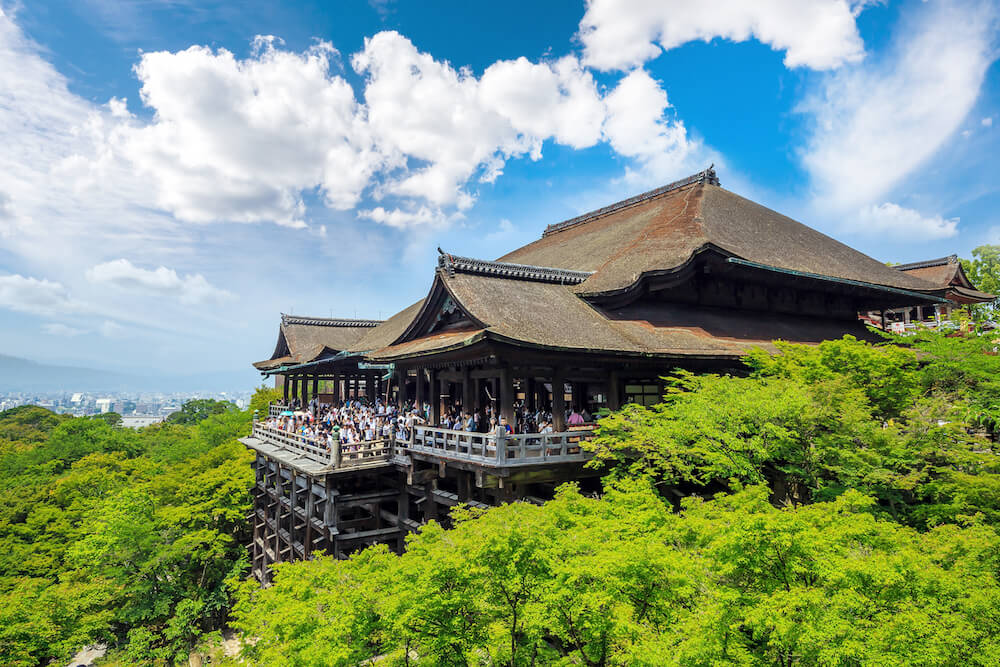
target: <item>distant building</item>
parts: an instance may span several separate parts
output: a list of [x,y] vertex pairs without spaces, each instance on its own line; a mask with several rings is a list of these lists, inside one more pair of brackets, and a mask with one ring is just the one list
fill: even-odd
[[114,401],[112,398],[100,398],[95,401],[96,408],[102,413],[106,413],[111,411],[111,407]]
[[164,421],[164,416],[138,415],[133,415],[131,416],[122,417],[122,426],[128,428],[140,428]]

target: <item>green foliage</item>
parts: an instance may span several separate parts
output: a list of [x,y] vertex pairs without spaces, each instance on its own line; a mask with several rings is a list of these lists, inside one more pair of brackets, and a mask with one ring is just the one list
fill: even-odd
[[255,412],[262,420],[268,416],[268,408],[271,403],[279,403],[283,398],[283,393],[279,389],[262,385],[256,389],[251,399],[249,410],[252,416]]
[[753,372],[746,378],[676,372],[663,403],[649,407],[630,405],[602,420],[594,446],[596,464],[610,467],[613,476],[649,477],[665,487],[722,489],[734,481],[745,484],[769,483],[776,502],[802,503],[834,498],[848,489],[857,489],[877,499],[881,511],[919,527],[983,514],[992,524],[1000,519],[1000,460],[989,441],[974,432],[975,423],[998,410],[996,357],[984,353],[979,338],[947,338],[937,334],[926,334],[914,344],[927,353],[922,367],[913,351],[894,346],[873,346],[848,338],[812,346],[780,344],[781,356],[754,353],[747,358]]
[[[1000,294],[1000,245],[983,245],[972,250],[973,260],[964,259],[960,261],[968,278],[977,289],[995,295]],[[970,309],[975,319],[996,318],[996,305],[992,304],[979,304],[972,306]]]
[[166,422],[185,425],[196,424],[213,415],[217,415],[236,410],[236,406],[228,401],[219,401],[212,399],[193,399],[184,403],[179,411],[172,413],[167,417]]
[[139,430],[112,428],[104,419],[50,417],[25,410],[0,414],[0,432],[12,421],[28,433],[30,443],[0,454],[0,665],[34,665],[64,659],[84,646],[102,639],[119,646],[118,655],[127,664],[171,663],[186,654],[203,634],[221,626],[228,612],[230,582],[245,570],[246,515],[250,507],[248,488],[252,480],[248,451],[233,439],[246,432],[250,415],[226,409],[193,425],[165,424]]
[[94,419],[103,421],[113,428],[122,426],[122,417],[119,413],[113,412],[108,412],[95,415],[91,418]]
[[245,588],[235,615],[239,628],[257,640],[247,651],[253,664],[352,665],[377,657],[386,665],[657,665],[770,664],[991,665],[1000,660],[1000,585],[997,580],[1000,539],[993,528],[948,526],[923,533],[871,516],[871,500],[853,491],[836,500],[792,509],[775,509],[765,487],[754,487],[710,501],[690,500],[675,514],[648,487],[632,482],[613,488],[600,500],[585,498],[569,485],[543,507],[520,503],[481,512],[458,511],[456,528],[447,531],[432,522],[409,540],[407,552],[400,558],[377,546],[343,562],[325,558],[278,567],[272,588]]

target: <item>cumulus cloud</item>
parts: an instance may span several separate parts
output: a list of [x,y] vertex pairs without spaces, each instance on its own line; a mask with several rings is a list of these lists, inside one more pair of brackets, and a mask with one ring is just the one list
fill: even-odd
[[16,311],[46,316],[50,316],[78,310],[78,304],[73,301],[67,288],[57,282],[14,274],[0,277],[0,306]]
[[352,57],[353,68],[365,78],[364,96],[369,127],[387,168],[377,193],[421,200],[434,207],[451,206],[465,210],[475,199],[465,186],[472,179],[491,183],[501,174],[507,159],[528,154],[534,159],[540,158],[542,143],[549,139],[577,148],[593,145],[600,139],[600,127],[605,113],[594,79],[571,55],[552,63],[532,63],[524,59],[493,63],[479,80],[467,69],[457,69],[418,50],[412,42],[398,33],[387,31],[366,39],[364,49]]
[[230,51],[194,46],[182,51],[144,53],[135,68],[143,103],[156,112],[152,122],[123,124],[110,138],[113,145],[155,183],[158,205],[182,220],[194,222],[229,221],[248,222],[271,221],[290,226],[304,226],[303,191],[318,189],[332,209],[347,209],[355,205],[379,161],[351,86],[331,71],[331,61],[339,56],[332,46],[321,42],[301,54],[278,49],[273,38],[257,37],[253,56],[239,61]]
[[73,327],[60,323],[47,323],[42,325],[42,331],[47,335],[59,337],[73,337],[88,333],[88,330]]
[[[252,55],[240,60],[227,50],[194,46],[179,52],[144,53],[135,68],[143,104],[155,113],[151,121],[141,120],[129,113],[125,99],[112,98],[92,133],[103,138],[103,156],[120,158],[153,184],[155,206],[188,223],[269,221],[300,228],[308,218],[305,196],[315,190],[330,209],[356,209],[365,196],[385,203],[361,212],[362,218],[397,227],[434,224],[470,207],[476,199],[474,182],[492,183],[501,175],[507,160],[522,157],[539,160],[546,140],[581,150],[623,133],[621,129],[604,132],[610,111],[591,73],[573,55],[536,63],[523,58],[491,64],[480,77],[421,51],[404,35],[386,30],[366,39],[364,47],[349,60],[362,80],[363,99],[358,99],[338,66],[339,52],[322,42],[302,53],[285,51],[274,37],[257,37]],[[630,113],[661,116],[666,94],[658,96],[634,97],[632,103],[649,101],[654,108]],[[81,179],[89,173],[87,160],[73,158],[62,167]],[[653,145],[663,146],[666,125],[646,124]],[[682,125],[670,129],[683,135]]]
[[229,299],[233,296],[230,292],[213,286],[200,274],[179,275],[175,270],[162,266],[152,270],[140,268],[123,258],[99,264],[88,270],[86,274],[88,280],[96,284],[112,285],[122,289],[161,294],[175,298],[185,305],[216,303]]
[[641,167],[639,172],[631,171],[633,178],[641,180],[662,180],[674,177],[680,173],[698,169],[693,160],[703,158],[700,144],[690,140],[683,122],[671,120],[665,115],[670,106],[665,90],[644,70],[638,69],[625,76],[606,98],[607,116],[604,126],[604,135],[614,150],[619,154],[637,159]]
[[784,63],[788,67],[806,67],[823,70],[862,60],[865,49],[855,23],[855,16],[868,2],[849,2],[845,0],[718,0],[709,3],[684,0],[589,0],[586,12],[580,24],[579,37],[584,47],[584,64],[603,70],[630,69],[656,57],[664,50],[669,50],[695,40],[709,41],[717,37],[739,42],[753,38],[785,53]]
[[993,124],[993,117],[985,117],[981,119],[981,125],[985,127],[991,127]]
[[976,101],[988,67],[996,55],[992,37],[997,18],[995,4],[946,0],[922,6],[897,32],[890,54],[882,62],[864,67],[851,67],[826,76],[799,109],[812,115],[812,130],[803,154],[803,162],[811,176],[819,197],[828,205],[844,212],[879,200],[909,174],[928,160],[959,128]]
[[923,216],[918,211],[902,207],[894,203],[888,202],[862,208],[856,217],[854,228],[858,232],[875,236],[886,236],[904,240],[928,240],[954,237],[958,232],[959,217],[947,219],[937,216]]

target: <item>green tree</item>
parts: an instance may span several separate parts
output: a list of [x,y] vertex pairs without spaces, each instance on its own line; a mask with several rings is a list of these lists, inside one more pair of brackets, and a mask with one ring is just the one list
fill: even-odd
[[[972,250],[973,259],[962,259],[961,262],[967,276],[976,288],[982,291],[996,295],[1000,295],[1000,245],[983,245]],[[970,311],[976,319],[995,317],[995,303],[979,304],[970,307]]]
[[676,514],[648,486],[631,481],[612,486],[602,499],[586,498],[568,484],[544,507],[518,503],[484,511],[457,511],[455,528],[446,531],[433,522],[409,539],[407,553],[397,557],[380,545],[342,562],[327,557],[277,566],[274,585],[266,589],[245,588],[235,614],[237,625],[256,640],[246,651],[252,664],[353,665],[377,658],[387,665],[658,665],[771,664],[990,665],[1000,659],[1000,586],[997,581],[1000,535],[984,525],[943,527],[924,533],[872,516],[872,500],[852,491],[831,502],[778,510],[769,501],[767,487],[752,487],[711,500],[689,499]]
[[945,380],[964,371],[990,389],[996,379],[978,375],[979,363],[991,367],[995,357],[965,347],[963,340],[934,335],[931,341],[947,350],[965,349],[967,355],[931,357],[919,369],[914,352],[896,347],[872,346],[849,338],[813,346],[780,344],[781,357],[753,354],[747,359],[754,371],[747,377],[675,373],[663,402],[649,407],[630,405],[602,420],[594,443],[595,464],[609,468],[613,477],[649,477],[669,493],[684,495],[700,488],[711,491],[727,488],[733,481],[743,484],[768,483],[776,502],[804,503],[834,498],[848,489],[857,489],[876,498],[885,513],[918,526],[958,520],[981,513],[992,522],[1000,520],[1000,458],[968,418],[975,413],[962,395],[940,389]]
[[184,403],[179,411],[170,414],[166,421],[177,424],[195,424],[211,416],[237,410],[233,402],[225,401],[219,401],[212,399],[193,399]]

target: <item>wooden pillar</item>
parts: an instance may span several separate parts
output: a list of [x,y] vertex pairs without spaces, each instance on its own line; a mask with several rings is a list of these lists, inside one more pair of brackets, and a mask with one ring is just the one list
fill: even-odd
[[288,376],[282,374],[283,402],[286,406],[289,401],[289,392],[290,384]]
[[441,409],[441,400],[440,381],[436,370],[429,371],[430,379],[430,395],[431,411],[430,420],[432,424],[436,426],[440,425]]
[[536,385],[534,377],[527,377],[525,380],[525,400],[527,409],[531,412],[535,412],[537,408],[536,393]]
[[406,386],[406,371],[398,368],[395,372],[395,376],[397,385],[397,408],[401,411],[405,410],[408,400]]
[[911,319],[910,315],[911,313],[911,308],[907,308],[903,309],[903,312],[904,324],[909,324]]
[[312,396],[318,399],[319,393],[319,375],[313,376],[312,385]]
[[308,407],[311,395],[310,394],[310,377],[304,375],[302,385],[302,405],[303,409]]
[[607,398],[608,410],[616,411],[621,408],[621,384],[619,372],[615,370],[611,370],[608,377]]
[[553,369],[552,386],[552,402],[553,424],[554,430],[558,432],[565,431],[566,426],[565,413],[565,372],[563,368],[558,367]]
[[477,412],[483,408],[482,394],[483,390],[482,386],[482,382],[480,378],[473,378],[474,399],[473,400],[474,408]]
[[572,393],[573,409],[581,412],[586,408],[587,394],[586,383],[582,382],[572,382]]
[[340,375],[335,373],[333,381],[333,401],[336,405],[340,400]]
[[469,366],[465,366],[462,371],[462,385],[463,389],[462,402],[462,408],[464,412],[472,413],[474,400],[473,397],[473,389]]
[[506,419],[509,425],[513,428],[515,424],[514,399],[514,385],[512,371],[506,367],[501,367],[498,380],[499,386],[500,416]]
[[420,409],[422,410],[426,399],[425,384],[425,373],[424,369],[418,369],[416,375],[416,384],[415,388],[416,400]]

